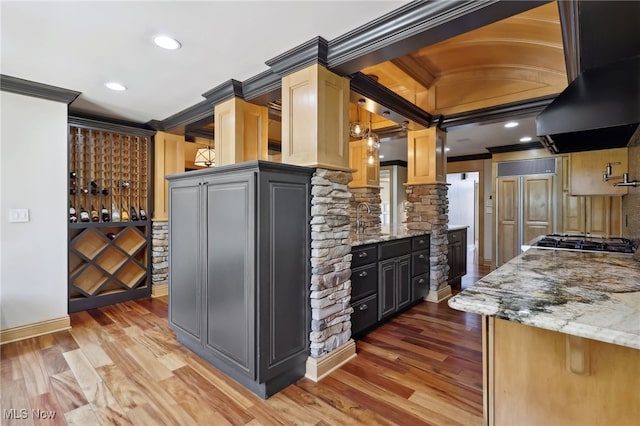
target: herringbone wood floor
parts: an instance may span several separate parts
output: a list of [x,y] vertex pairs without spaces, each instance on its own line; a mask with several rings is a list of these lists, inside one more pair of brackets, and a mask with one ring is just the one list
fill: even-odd
[[[95,424],[174,425],[267,425],[290,424],[329,425],[359,424],[438,425],[449,424],[480,425],[482,421],[482,389],[480,317],[450,309],[445,302],[439,304],[421,303],[380,327],[357,342],[358,357],[317,384],[304,378],[264,402],[177,343],[167,324],[167,299],[159,298],[134,301],[72,314],[72,330],[3,345],[1,351],[1,385],[2,425],[91,425]],[[42,419],[48,412],[55,412],[55,418]]]

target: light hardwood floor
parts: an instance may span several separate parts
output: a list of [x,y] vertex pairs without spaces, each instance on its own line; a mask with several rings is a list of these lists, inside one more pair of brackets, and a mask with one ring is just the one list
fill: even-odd
[[[450,309],[446,303],[435,304],[424,302],[414,307],[357,341],[358,357],[317,384],[304,378],[264,402],[177,343],[167,324],[167,297],[134,301],[72,314],[72,330],[4,345],[1,349],[1,387],[2,425],[112,425],[116,424],[153,425],[274,425],[285,424],[318,425],[374,424],[388,425],[449,424],[482,425],[482,385],[480,320],[478,316]],[[38,414],[46,416],[48,412],[56,412],[53,419],[38,418]]]

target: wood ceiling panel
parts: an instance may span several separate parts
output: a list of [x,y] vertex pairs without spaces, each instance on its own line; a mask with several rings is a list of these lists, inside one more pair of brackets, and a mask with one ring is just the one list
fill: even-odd
[[566,87],[567,81],[557,2],[545,5],[422,49],[412,54],[364,69],[364,73],[377,75],[381,84],[432,114],[449,114],[498,105],[505,103],[558,93]]

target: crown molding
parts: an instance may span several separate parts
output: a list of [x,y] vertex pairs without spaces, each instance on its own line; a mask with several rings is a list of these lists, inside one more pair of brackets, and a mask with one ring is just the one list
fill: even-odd
[[68,105],[76,99],[82,93],[54,86],[23,79],[11,76],[0,74],[0,90],[17,94],[34,97],[42,99],[60,102]]
[[251,102],[266,105],[281,98],[281,76],[270,69],[242,82],[242,91],[244,95],[244,99]]
[[486,148],[491,154],[500,153],[510,152],[531,150],[536,149],[541,149],[545,148],[543,144],[539,141],[532,141],[532,142],[501,146],[491,147]]
[[576,1],[559,0],[558,5],[562,36],[567,76],[568,83],[572,82],[580,73],[581,65],[580,46],[579,23],[578,5]]
[[161,131],[168,131],[184,127],[196,121],[204,119],[208,119],[213,122],[214,111],[213,109],[214,105],[208,100],[204,100],[199,103],[177,113],[161,121],[154,120],[148,123],[155,129]]
[[85,127],[109,132],[129,134],[138,136],[149,137],[154,136],[156,130],[150,129],[144,124],[109,118],[79,114],[71,111],[68,120],[68,124],[80,127]]
[[507,104],[475,110],[443,117],[439,126],[444,129],[461,126],[480,123],[487,123],[501,121],[505,119],[521,117],[539,113],[547,107],[555,98],[556,94],[528,100],[515,102]]
[[405,55],[425,47],[547,3],[552,0],[532,1],[465,0],[467,1],[414,1],[329,42],[328,67],[338,73],[349,75],[367,67]]
[[315,64],[327,66],[328,41],[323,38],[318,36],[272,59],[265,62],[272,70],[275,73],[282,77]]
[[483,154],[478,154],[461,156],[457,156],[447,157],[447,163],[466,161],[480,160],[491,159],[492,157],[491,153],[481,153]]
[[215,105],[225,101],[236,97],[240,98],[244,98],[243,91],[242,82],[234,79],[231,79],[202,94],[202,96],[215,106]]

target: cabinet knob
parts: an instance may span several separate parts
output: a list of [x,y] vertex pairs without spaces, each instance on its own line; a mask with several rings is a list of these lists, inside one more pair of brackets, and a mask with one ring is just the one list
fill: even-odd
[[358,256],[359,258],[363,258],[367,257],[368,253],[367,255],[367,252],[362,252],[361,253],[360,252]]
[[420,279],[419,279],[418,283],[421,284],[422,284],[424,283],[424,279],[422,278]]
[[420,254],[418,257],[420,258],[418,259],[424,259],[425,258],[424,254]]
[[363,271],[359,273],[359,277],[366,277],[368,275],[367,271]]
[[425,244],[425,241],[422,239],[420,239],[419,242],[420,245]]
[[362,304],[359,308],[360,311],[363,311],[368,309],[368,308],[367,304]]

